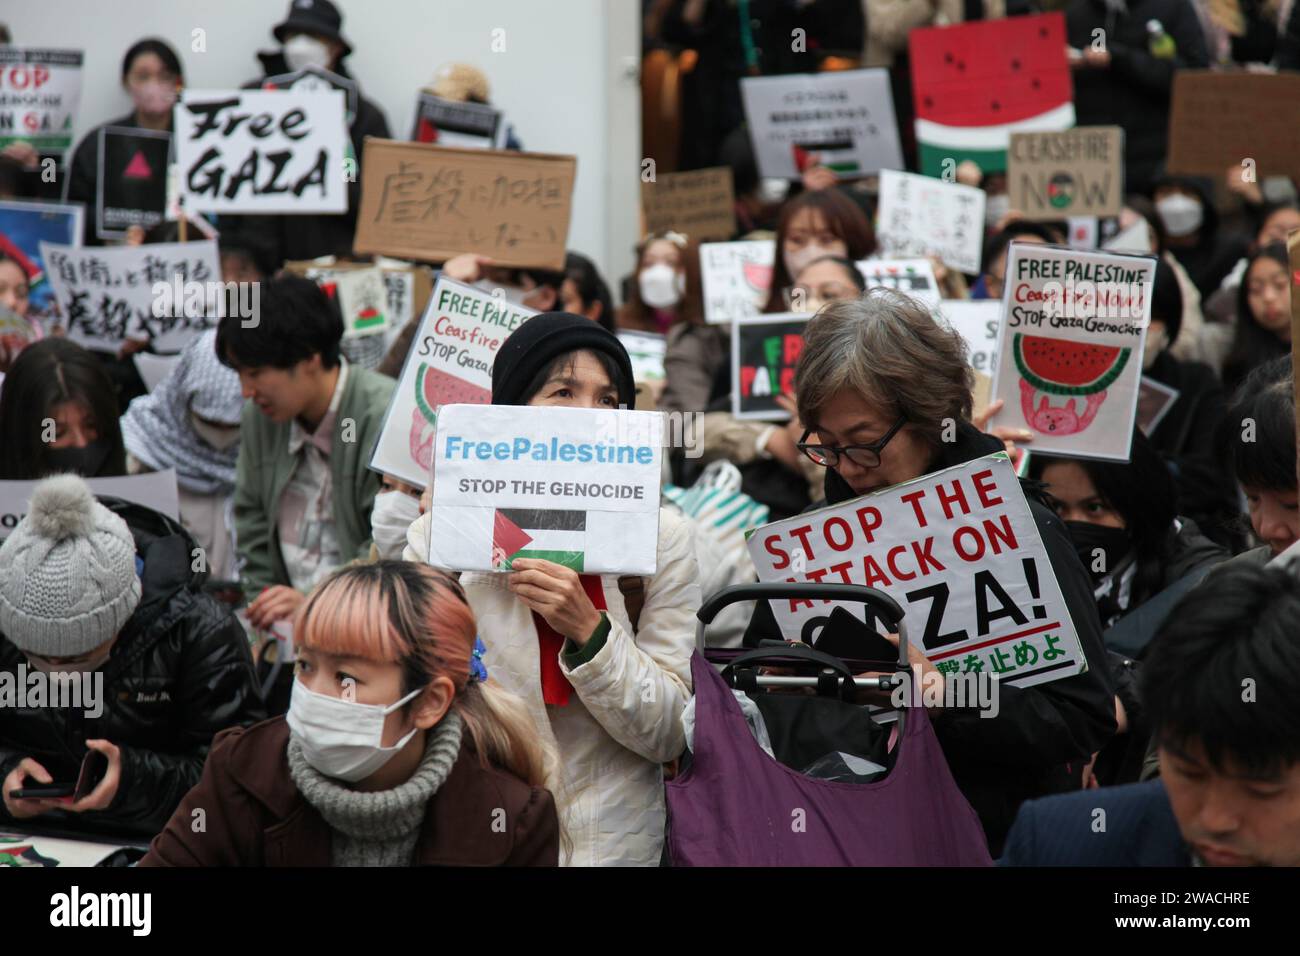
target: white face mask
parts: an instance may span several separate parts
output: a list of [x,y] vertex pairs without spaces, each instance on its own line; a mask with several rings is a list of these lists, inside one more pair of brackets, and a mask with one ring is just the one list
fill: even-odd
[[240,431],[239,426],[220,426],[209,423],[190,413],[190,425],[202,441],[218,451],[227,451],[239,443]]
[[1202,224],[1204,211],[1200,202],[1192,197],[1181,193],[1174,193],[1161,198],[1155,205],[1168,234],[1175,237],[1185,237],[1195,232]]
[[840,258],[847,258],[847,251],[843,243],[838,243],[834,246],[827,247],[814,244],[806,245],[796,251],[784,253],[784,263],[791,281],[809,264],[818,259],[829,256]]
[[639,291],[642,301],[651,308],[664,309],[673,307],[681,301],[685,287],[685,277],[666,263],[659,263],[643,269],[638,278]]
[[990,228],[995,227],[1010,210],[1010,199],[1008,193],[986,196],[985,221],[986,226]]
[[417,689],[389,706],[354,703],[340,698],[313,692],[295,678],[287,718],[291,731],[301,742],[304,757],[309,765],[326,776],[356,783],[378,771],[411,740],[418,728],[414,727],[392,747],[382,747],[385,718],[421,693],[424,688]]
[[404,492],[393,490],[376,494],[372,511],[372,525],[373,539],[380,558],[400,561],[405,544],[408,529],[419,517],[419,501]]
[[283,53],[288,66],[292,72],[312,66],[328,69],[330,65],[330,49],[323,41],[304,34],[300,34],[291,38],[283,47]]

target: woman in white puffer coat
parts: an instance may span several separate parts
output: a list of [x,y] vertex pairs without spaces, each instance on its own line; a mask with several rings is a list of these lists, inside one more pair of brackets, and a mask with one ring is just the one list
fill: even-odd
[[[517,559],[511,573],[464,572],[459,579],[478,621],[486,649],[484,662],[494,679],[526,702],[542,737],[561,755],[551,783],[571,851],[563,862],[573,865],[658,865],[664,836],[663,764],[676,759],[685,749],[681,715],[691,695],[690,658],[694,643],[694,616],[700,605],[699,575],[689,520],[669,510],[660,509],[656,574],[646,578],[584,575],[548,561]],[[544,313],[525,322],[502,345],[493,367],[493,404],[614,408],[634,405],[634,383],[628,354],[615,336],[589,320],[564,313]],[[409,527],[405,560],[428,560],[430,518],[426,513]]]

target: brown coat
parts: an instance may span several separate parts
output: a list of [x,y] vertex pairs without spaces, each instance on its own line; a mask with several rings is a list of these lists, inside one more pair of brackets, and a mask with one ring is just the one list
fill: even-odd
[[[317,810],[304,799],[290,777],[286,750],[290,732],[283,716],[246,728],[233,728],[216,735],[199,783],[187,794],[163,831],[156,837],[140,866],[331,866],[331,829]],[[430,802],[415,850],[414,865],[483,866],[511,865],[558,866],[559,826],[553,798],[547,789],[529,786],[504,770],[484,769],[466,740],[448,777]],[[497,825],[503,808],[505,826]],[[205,827],[195,832],[200,819]]]

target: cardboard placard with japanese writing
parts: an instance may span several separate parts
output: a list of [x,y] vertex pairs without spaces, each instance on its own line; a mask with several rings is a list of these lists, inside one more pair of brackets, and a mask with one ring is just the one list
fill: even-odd
[[796,179],[811,165],[821,165],[834,171],[839,178],[863,177],[884,169],[904,165],[887,69],[864,69],[844,71],[741,78],[741,92],[757,163],[762,177]]
[[974,370],[987,376],[992,374],[996,367],[998,338],[1002,317],[1002,300],[943,300],[940,305],[939,312],[943,320],[962,336],[969,349],[969,363]]
[[868,288],[888,288],[908,295],[918,300],[930,308],[937,306],[942,298],[932,263],[923,258],[911,259],[869,259],[854,263]]
[[[903,607],[909,638],[939,670],[946,673],[987,672],[1014,686],[1031,686],[1082,673],[1088,668],[1077,633],[1022,488],[1006,455],[999,452],[852,500],[760,527],[748,535],[747,545],[760,581],[862,584],[886,592]],[[827,618],[837,602],[800,599],[769,601],[786,639],[799,640],[808,621]],[[838,603],[860,620],[865,617],[863,604]]]
[[370,462],[370,468],[418,487],[425,487],[432,463],[434,432],[439,406],[446,404],[488,404],[491,399],[491,370],[497,352],[506,337],[537,312],[442,276],[438,281],[404,363]]
[[27,317],[48,323],[56,318],[55,297],[41,253],[41,242],[48,242],[68,246],[80,245],[82,240],[84,207],[79,203],[28,202],[9,200],[0,202],[0,252],[17,263],[27,278],[29,293]]
[[[92,494],[116,497],[139,504],[179,521],[179,497],[176,473],[172,468],[167,470],[124,476],[88,478],[86,482]],[[40,480],[0,480],[0,542],[8,536],[25,516],[32,493]]]
[[443,261],[463,252],[491,257],[497,265],[563,269],[576,170],[576,157],[507,151],[444,148],[431,145],[367,138],[364,148],[361,203],[353,249],[359,254],[378,253],[426,261]]
[[730,323],[733,319],[760,314],[767,299],[772,277],[775,254],[775,240],[748,240],[734,242],[701,244],[700,249],[701,279],[705,319],[711,323]]
[[1155,258],[1086,251],[1013,241],[1007,255],[1003,311],[992,399],[1005,402],[994,423],[1015,428],[1028,428],[1033,434],[1032,451],[1127,461],[1135,420],[1144,343],[1150,315]]
[[427,92],[420,92],[417,101],[415,122],[410,139],[418,143],[435,143],[439,146],[480,149],[494,149],[505,145],[503,111],[485,104],[445,100]]
[[139,226],[146,231],[164,220],[166,209],[168,167],[171,133],[124,127],[102,127],[98,133],[97,149],[99,174],[96,197],[96,234],[101,239],[122,239],[131,225]]
[[714,240],[729,240],[736,232],[732,171],[728,166],[660,174],[652,182],[642,182],[642,204],[644,215],[644,235],[662,235],[669,231],[676,231],[695,241]]
[[0,149],[18,141],[26,141],[40,152],[55,153],[68,150],[72,144],[72,135],[82,88],[83,51],[0,46]]
[[198,212],[266,214],[347,213],[350,145],[345,118],[345,96],[341,90],[186,90],[174,110],[175,141],[180,183],[186,208]]
[[1290,71],[1270,73],[1181,70],[1174,71],[1169,127],[1169,142],[1166,166],[1169,172],[1210,176],[1219,183],[1229,167],[1239,168],[1260,183],[1268,176],[1283,175],[1300,180],[1300,125],[1278,119],[1292,114],[1300,97],[1300,74]]
[[883,170],[880,175],[877,234],[882,255],[895,258],[935,256],[950,268],[968,274],[976,274],[980,272],[986,196],[981,189],[894,170]]
[[89,349],[116,352],[128,337],[149,339],[157,352],[180,352],[196,334],[215,326],[223,313],[251,317],[257,313],[256,283],[239,283],[234,290],[223,284],[216,241],[207,240],[195,242],[85,248],[41,242],[41,252],[68,337]]
[[663,428],[663,416],[657,412],[583,408],[473,405],[445,405],[439,412],[430,514],[430,564],[450,570],[508,571],[521,558],[544,559],[582,573],[654,574],[656,570]]
[[781,314],[737,319],[733,322],[731,340],[732,411],[735,418],[774,421],[784,421],[790,419],[790,413],[779,405],[776,400],[779,395],[794,396],[794,375],[803,344],[803,331],[812,315],[785,313]]
[[1123,203],[1123,180],[1124,138],[1122,128],[1117,126],[1074,127],[1067,131],[1013,133],[1010,138],[1007,184],[1010,206],[1029,220],[1057,220],[1078,217],[1119,216]]

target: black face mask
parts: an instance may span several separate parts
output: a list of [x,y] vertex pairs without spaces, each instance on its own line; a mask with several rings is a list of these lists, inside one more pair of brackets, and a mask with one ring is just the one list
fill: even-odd
[[96,476],[109,456],[110,448],[108,442],[101,439],[93,442],[84,447],[51,448],[46,451],[48,471],[52,474],[57,473],[72,472],[85,477],[92,477]]
[[1066,521],[1065,524],[1075,545],[1076,552],[1090,575],[1095,585],[1117,568],[1132,548],[1132,541],[1126,529],[1103,526],[1088,522]]

